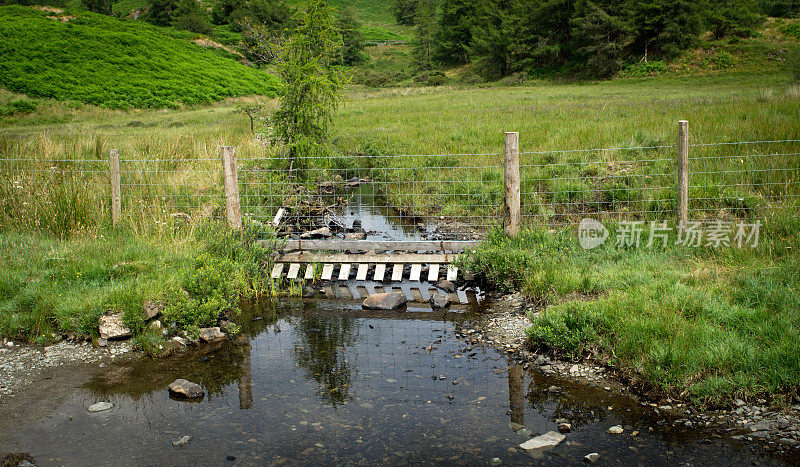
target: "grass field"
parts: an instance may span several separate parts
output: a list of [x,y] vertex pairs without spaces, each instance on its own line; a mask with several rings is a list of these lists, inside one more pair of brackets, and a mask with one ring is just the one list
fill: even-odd
[[0,7],[0,54],[4,58],[0,64],[0,85],[8,90],[34,97],[73,101],[113,108],[154,108],[175,107],[179,105],[208,103],[229,97],[259,94],[274,95],[278,85],[277,78],[232,60],[224,50],[203,48],[191,42],[193,34],[154,27],[141,21],[124,20],[83,11],[64,23],[53,14],[19,6]]
[[[792,202],[760,205],[770,191],[753,166],[729,166],[743,192],[718,193],[723,199],[753,196],[758,206],[746,216],[760,218],[768,206],[762,245],[756,250],[711,249],[624,250],[608,247],[587,252],[580,249],[571,232],[535,230],[510,243],[495,234],[468,265],[502,287],[521,289],[547,309],[529,332],[534,344],[571,357],[590,355],[632,375],[650,389],[711,404],[724,403],[732,397],[777,394],[776,402],[787,401],[800,382],[797,287],[800,283],[796,253],[800,232]],[[672,76],[574,84],[537,81],[525,86],[351,89],[337,116],[331,136],[331,149],[339,156],[319,167],[327,176],[358,171],[358,161],[369,160],[370,172],[380,180],[397,179],[386,194],[394,202],[449,215],[463,215],[472,208],[452,196],[453,185],[441,183],[460,169],[467,181],[477,177],[499,205],[501,185],[500,156],[449,156],[441,170],[439,159],[390,155],[503,152],[503,131],[519,131],[523,151],[675,145],[678,119],[689,119],[692,143],[796,139],[800,131],[800,90],[781,72],[765,73],[729,73],[695,77]],[[39,204],[8,164],[3,165],[4,201],[2,216],[5,254],[3,310],[18,310],[0,325],[2,334],[35,339],[58,329],[91,329],[79,316],[121,308],[109,295],[115,286],[131,287],[130,299],[158,298],[164,291],[150,287],[145,274],[141,288],[132,287],[133,275],[118,280],[104,272],[91,287],[80,281],[61,283],[64,267],[72,274],[111,268],[79,257],[89,254],[87,239],[99,239],[103,249],[125,243],[134,264],[138,255],[145,269],[163,255],[167,283],[188,280],[176,268],[190,267],[205,247],[190,236],[167,208],[182,196],[219,212],[219,145],[234,145],[244,166],[251,160],[280,152],[253,139],[247,117],[234,111],[241,98],[209,105],[165,111],[144,110],[126,111],[74,106],[40,98],[36,112],[0,117],[0,159],[33,159],[32,167],[66,167],[53,162],[66,158],[105,167],[109,148],[119,148],[130,170],[158,169],[140,180],[144,186],[159,181],[157,212],[135,208],[136,197],[147,195],[146,188],[126,187],[124,230],[135,237],[108,236],[108,203],[103,191],[93,190],[80,219],[63,222],[51,206],[72,188],[108,183],[102,174],[82,174],[75,186],[66,184]],[[654,152],[647,150],[524,155],[522,159],[546,166],[552,203],[575,204],[584,188],[557,188],[558,178],[587,184],[604,175],[609,162],[675,157],[673,148]],[[46,306],[47,314],[24,314],[21,303],[31,309],[52,292],[93,296],[86,308]],[[780,194],[797,194],[797,156],[784,156],[780,159],[764,159],[764,167],[796,167],[779,175]],[[745,149],[692,148],[693,156],[729,154],[745,156],[765,150],[798,154],[793,142]],[[37,261],[22,263],[13,259],[29,248]],[[403,195],[421,193],[429,202],[416,206]],[[665,205],[663,213],[670,219],[675,206]],[[69,251],[78,256],[72,263],[62,259]],[[129,238],[154,239],[155,247]],[[3,92],[0,102],[18,98]],[[625,189],[635,196],[641,194],[631,185]],[[721,181],[694,179],[711,186]],[[25,278],[38,278],[22,289]],[[599,171],[585,174],[588,165]],[[43,219],[38,224],[23,219]]]

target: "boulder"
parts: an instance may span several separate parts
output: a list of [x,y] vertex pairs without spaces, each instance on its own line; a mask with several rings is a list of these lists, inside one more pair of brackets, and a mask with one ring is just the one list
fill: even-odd
[[199,385],[184,379],[178,379],[169,385],[168,389],[170,394],[179,398],[194,399],[198,399],[203,398],[205,393]]
[[221,331],[220,327],[210,327],[208,328],[201,328],[200,330],[199,337],[201,341],[209,343],[218,342],[226,339],[226,335]]
[[328,238],[332,236],[331,230],[327,227],[323,227],[318,229],[306,232],[300,235],[300,239],[313,239]]
[[366,234],[362,232],[355,232],[353,233],[348,233],[345,235],[345,239],[348,240],[363,240],[366,238]]
[[566,438],[565,435],[558,433],[553,430],[542,435],[532,438],[525,442],[520,444],[519,447],[528,451],[555,447],[559,444]]
[[107,340],[118,339],[125,339],[131,337],[131,331],[125,324],[121,314],[114,314],[112,315],[106,315],[101,317],[99,321],[99,329],[100,337]]
[[388,293],[375,294],[368,297],[363,301],[363,308],[367,309],[388,310],[396,309],[402,307],[407,301],[405,294],[401,292],[392,292]]
[[455,293],[456,289],[455,285],[451,282],[447,280],[442,280],[436,283],[436,287],[437,287],[443,291],[449,293]]
[[558,425],[558,429],[560,433],[567,433],[571,432],[571,424],[569,423],[561,423]]
[[431,295],[429,301],[431,306],[434,310],[447,308],[450,304],[450,300],[448,296],[435,293]]

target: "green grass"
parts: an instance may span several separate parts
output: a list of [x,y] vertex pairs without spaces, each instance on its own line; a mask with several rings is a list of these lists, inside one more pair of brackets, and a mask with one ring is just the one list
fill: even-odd
[[761,230],[761,244],[756,250],[732,248],[718,249],[658,248],[618,249],[613,246],[613,232],[607,245],[591,251],[582,250],[571,231],[526,230],[516,239],[509,239],[494,231],[478,251],[461,259],[461,266],[484,275],[506,289],[521,289],[544,309],[527,331],[533,346],[550,350],[569,358],[589,356],[610,365],[659,394],[693,399],[696,403],[725,404],[736,398],[767,397],[778,403],[789,402],[800,384],[800,302],[797,292],[800,287],[800,261],[794,252],[800,245],[800,222],[789,213]]
[[0,7],[0,53],[3,57],[0,67],[0,85],[12,91],[34,97],[76,101],[111,108],[152,108],[175,107],[179,105],[208,103],[233,96],[258,94],[273,95],[278,85],[276,77],[240,64],[217,51],[205,49],[190,42],[192,33],[172,32],[138,21],[120,19],[84,12],[78,13],[76,18],[64,23],[47,17],[47,13],[20,6]]

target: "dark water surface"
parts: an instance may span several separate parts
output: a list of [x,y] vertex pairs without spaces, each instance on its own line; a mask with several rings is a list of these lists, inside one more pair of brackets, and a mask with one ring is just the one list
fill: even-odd
[[[422,310],[390,313],[362,312],[355,303],[337,300],[300,301],[290,300],[256,309],[243,320],[243,334],[239,340],[160,360],[141,359],[113,364],[71,389],[53,412],[0,435],[0,452],[30,452],[39,464],[92,465],[357,464],[363,465],[421,463],[486,465],[498,457],[504,465],[580,463],[587,453],[600,452],[602,464],[743,464],[781,462],[756,452],[754,448],[711,437],[711,431],[674,431],[643,415],[636,401],[604,391],[522,370],[501,353],[487,347],[471,347],[455,335],[469,313],[441,313]],[[557,429],[556,418],[569,418],[573,430],[560,445],[536,458],[523,451],[510,452],[529,437],[513,432],[508,423],[522,423],[536,435]],[[208,395],[199,403],[189,403],[170,399],[166,386],[178,377],[200,383]],[[108,400],[116,404],[111,410],[91,414],[85,409],[95,402]],[[607,434],[606,430],[617,423],[627,426],[624,434]],[[185,435],[193,437],[185,447],[174,447],[171,443]],[[631,430],[640,430],[640,436],[631,437]],[[556,384],[561,391],[546,390]]]

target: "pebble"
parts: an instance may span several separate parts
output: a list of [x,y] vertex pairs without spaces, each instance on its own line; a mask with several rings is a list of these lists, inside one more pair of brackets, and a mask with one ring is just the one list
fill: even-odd
[[623,433],[624,430],[622,426],[620,425],[615,425],[617,426],[613,426],[608,429],[607,432],[613,434],[619,434]]
[[597,461],[600,457],[599,453],[593,452],[584,456],[584,462],[589,463],[593,463]]
[[173,447],[181,447],[186,445],[191,441],[192,437],[188,435],[186,435],[172,442]]

